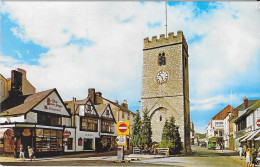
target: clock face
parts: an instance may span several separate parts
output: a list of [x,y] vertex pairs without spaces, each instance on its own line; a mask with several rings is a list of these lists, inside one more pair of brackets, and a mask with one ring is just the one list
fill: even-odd
[[157,74],[156,78],[158,83],[162,83],[166,81],[168,77],[167,73],[163,71],[161,71]]

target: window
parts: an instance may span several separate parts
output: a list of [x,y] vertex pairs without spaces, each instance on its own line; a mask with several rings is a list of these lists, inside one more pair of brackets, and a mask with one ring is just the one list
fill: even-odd
[[102,132],[113,133],[114,133],[114,123],[112,122],[102,121],[102,125],[101,130]]
[[67,150],[72,150],[72,148],[73,138],[68,138],[67,145]]
[[122,110],[122,118],[124,118],[124,112]]
[[162,121],[162,116],[160,114],[160,121]]
[[93,145],[92,147],[93,140],[91,139],[85,139],[84,137],[84,143],[83,150],[93,150]]
[[160,52],[159,55],[158,60],[158,64],[159,66],[167,64],[166,63],[165,53],[163,51],[162,55]]
[[130,120],[130,114],[128,112],[127,116],[127,120]]
[[62,125],[62,120],[61,116],[51,114],[47,113],[37,113],[37,123],[43,125],[51,125],[55,126],[58,125]]
[[98,120],[93,118],[81,118],[81,125],[80,130],[83,131],[93,131],[97,132],[98,128]]

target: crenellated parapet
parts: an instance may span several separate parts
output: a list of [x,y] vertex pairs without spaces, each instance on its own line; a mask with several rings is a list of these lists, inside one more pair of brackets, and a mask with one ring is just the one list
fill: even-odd
[[184,46],[187,50],[188,48],[188,46],[186,41],[185,36],[184,36],[182,31],[178,31],[176,36],[175,37],[173,32],[168,33],[168,37],[166,38],[165,39],[165,34],[161,34],[158,40],[157,37],[158,36],[153,36],[151,40],[150,41],[148,37],[147,36],[144,40],[144,49],[147,49],[157,47],[168,45],[172,44],[183,43]]

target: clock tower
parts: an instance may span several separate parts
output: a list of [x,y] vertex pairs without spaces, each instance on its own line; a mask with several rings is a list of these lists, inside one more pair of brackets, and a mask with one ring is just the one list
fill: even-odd
[[190,152],[190,112],[189,89],[188,62],[188,46],[182,31],[178,31],[175,37],[173,33],[169,33],[166,39],[164,33],[160,35],[159,39],[154,35],[150,41],[148,37],[144,39],[143,59],[143,79],[142,86],[141,109],[143,111],[147,111],[151,121],[152,133],[152,141],[160,142],[161,140],[163,128],[166,120],[173,116],[175,119],[175,124],[179,126],[179,131],[183,147],[186,152]]

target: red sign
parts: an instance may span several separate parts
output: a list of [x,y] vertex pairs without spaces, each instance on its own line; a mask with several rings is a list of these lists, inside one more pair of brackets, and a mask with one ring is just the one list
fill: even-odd
[[256,123],[259,128],[260,126],[260,119],[258,119]]
[[71,134],[71,132],[69,131],[64,131],[63,136],[64,138],[68,138]]
[[127,129],[127,125],[125,123],[121,123],[119,126],[119,128],[118,128],[120,132],[124,133]]

